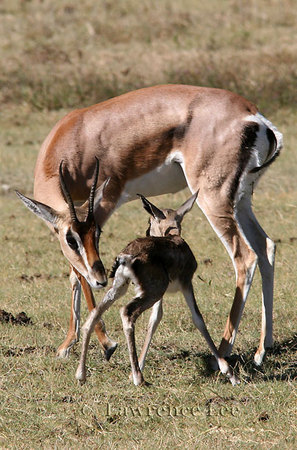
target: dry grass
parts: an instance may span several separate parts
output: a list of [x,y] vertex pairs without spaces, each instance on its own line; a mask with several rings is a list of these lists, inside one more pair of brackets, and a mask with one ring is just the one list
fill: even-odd
[[[14,314],[25,311],[34,323],[23,326],[11,323],[0,324],[0,448],[190,448],[296,448],[296,260],[297,161],[296,146],[296,50],[297,12],[294,0],[228,1],[148,1],[124,0],[120,2],[104,1],[3,0],[0,5],[0,99],[1,103],[0,128],[0,240],[1,244],[0,307]],[[278,244],[276,267],[275,312],[275,346],[260,370],[253,367],[253,353],[258,341],[260,325],[260,280],[257,274],[245,311],[234,350],[236,367],[243,382],[235,389],[220,376],[208,371],[206,346],[194,329],[182,299],[178,296],[165,300],[165,315],[150,352],[145,374],[152,387],[136,389],[128,380],[129,363],[117,307],[105,314],[110,334],[121,344],[111,362],[104,365],[94,338],[88,362],[89,372],[88,384],[80,388],[74,380],[79,346],[67,361],[55,360],[55,351],[66,333],[70,298],[67,265],[59,250],[58,245],[45,226],[29,213],[15,197],[14,188],[32,195],[33,169],[40,144],[55,122],[70,108],[90,104],[131,89],[165,82],[188,83],[229,88],[254,100],[285,135],[285,148],[283,154],[268,172],[254,195],[255,211],[263,227]],[[194,283],[198,301],[215,341],[219,342],[233,294],[234,280],[232,265],[202,215],[196,209],[184,221],[184,235],[193,249],[199,264]],[[113,258],[124,245],[145,229],[147,218],[135,201],[115,213],[106,226],[102,237],[101,254],[107,268],[111,266]],[[184,192],[175,196],[157,199],[156,204],[177,206],[188,194]],[[138,319],[138,343],[142,340],[147,317]]]
[[184,83],[228,88],[244,94],[267,109],[296,104],[296,42],[292,38],[296,33],[297,12],[293,0],[279,1],[260,1],[197,2],[192,0],[155,2],[130,0],[118,2],[85,0],[82,4],[71,4],[67,1],[54,2],[50,0],[38,1],[21,1],[4,1],[0,12],[3,25],[0,70],[1,101],[7,103],[26,102],[38,109],[59,109],[94,103],[128,90],[159,83]]

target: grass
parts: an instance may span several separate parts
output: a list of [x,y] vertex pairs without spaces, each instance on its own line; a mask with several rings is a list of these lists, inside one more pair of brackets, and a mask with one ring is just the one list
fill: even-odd
[[244,94],[264,108],[277,109],[281,105],[296,105],[296,44],[293,38],[296,28],[296,10],[293,0],[277,1],[261,0],[260,2],[244,0],[239,3],[234,1],[220,2],[213,0],[207,3],[190,0],[180,1],[163,0],[159,2],[127,0],[115,5],[109,1],[95,2],[91,0],[84,0],[83,5],[72,5],[67,1],[54,2],[50,0],[38,1],[13,1],[4,1],[0,11],[2,22],[2,57],[0,63],[0,73],[1,101],[16,103],[26,102],[37,110],[68,108],[91,104],[128,90],[159,83],[185,83],[228,88]]
[[[0,130],[0,240],[1,244],[0,307],[15,316],[23,310],[32,321],[29,325],[0,322],[0,448],[7,448],[190,448],[296,448],[296,264],[296,195],[297,191],[296,124],[296,44],[292,38],[296,33],[296,9],[293,1],[258,1],[196,2],[192,0],[159,2],[127,0],[116,3],[109,1],[72,3],[68,1],[3,1],[0,6],[0,97],[1,101]],[[92,339],[88,362],[89,377],[86,386],[78,386],[74,378],[80,347],[76,347],[69,360],[63,361],[55,359],[55,351],[67,332],[70,298],[67,264],[59,249],[58,243],[43,223],[27,211],[15,196],[14,188],[32,196],[34,164],[41,142],[57,120],[71,108],[87,105],[138,87],[166,82],[187,83],[229,88],[254,100],[284,134],[285,146],[282,155],[264,177],[254,195],[254,209],[261,224],[277,244],[274,321],[275,345],[260,369],[253,366],[253,355],[259,339],[260,321],[260,280],[257,272],[245,310],[234,349],[233,361],[241,379],[241,385],[234,388],[219,375],[208,369],[209,353],[200,335],[195,331],[183,300],[179,295],[166,298],[164,318],[156,334],[148,358],[144,376],[153,385],[138,389],[128,381],[129,363],[117,305],[105,317],[110,335],[120,343],[110,363],[104,363],[95,338]],[[199,265],[193,282],[197,299],[215,342],[219,343],[233,295],[234,277],[231,263],[200,211],[196,208],[185,218],[183,234],[193,249]],[[105,227],[101,242],[101,254],[106,267],[110,268],[114,257],[129,240],[144,233],[148,218],[135,201],[116,212]],[[188,197],[187,191],[156,199],[156,204],[175,207]],[[137,341],[141,345],[148,314],[138,320]],[[87,309],[82,305],[83,320]]]

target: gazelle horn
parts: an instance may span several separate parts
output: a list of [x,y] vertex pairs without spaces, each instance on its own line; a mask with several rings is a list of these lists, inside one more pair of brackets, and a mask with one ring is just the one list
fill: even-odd
[[87,220],[93,215],[94,200],[97,183],[98,179],[99,169],[99,161],[97,157],[95,157],[96,161],[96,164],[94,174],[94,178],[92,186],[90,191],[89,200],[89,206]]

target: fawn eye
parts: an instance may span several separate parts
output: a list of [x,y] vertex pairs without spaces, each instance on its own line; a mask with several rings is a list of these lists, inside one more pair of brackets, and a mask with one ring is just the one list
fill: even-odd
[[72,250],[77,251],[78,249],[78,244],[76,240],[71,233],[71,232],[68,231],[66,235],[66,239],[67,243]]

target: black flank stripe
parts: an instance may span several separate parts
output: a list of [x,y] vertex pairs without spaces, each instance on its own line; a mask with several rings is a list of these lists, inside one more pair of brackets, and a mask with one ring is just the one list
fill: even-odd
[[259,125],[256,123],[251,123],[246,125],[243,131],[241,138],[240,152],[239,161],[238,167],[233,181],[230,188],[230,198],[233,202],[237,191],[242,174],[246,167],[251,155],[252,149],[257,137],[257,133],[259,130]]

